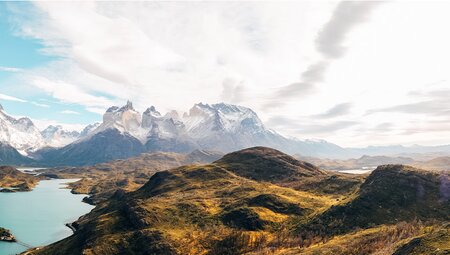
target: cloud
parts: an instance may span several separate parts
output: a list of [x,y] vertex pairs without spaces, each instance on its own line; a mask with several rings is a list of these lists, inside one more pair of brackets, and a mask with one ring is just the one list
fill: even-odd
[[34,101],[30,102],[30,103],[36,106],[42,107],[45,108],[49,108],[50,106],[46,104],[35,102]]
[[32,122],[37,126],[39,130],[43,130],[49,126],[51,125],[55,126],[58,125],[62,126],[65,130],[72,131],[81,131],[87,125],[79,124],[65,123],[57,120],[51,119],[45,119],[31,118]]
[[[70,63],[62,68],[58,65],[48,65],[39,69],[38,75],[53,81],[61,81],[79,86],[89,93],[106,95],[122,100],[132,98],[136,105],[144,107],[153,104],[166,108],[184,109],[199,101],[229,100],[233,102],[250,101],[263,101],[264,93],[281,84],[295,84],[293,70],[298,71],[298,63],[303,63],[304,47],[314,35],[312,31],[303,31],[304,19],[317,16],[311,9],[321,9],[322,5],[312,5],[304,3],[287,2],[283,4],[255,2],[196,2],[175,4],[168,2],[155,4],[150,2],[140,3],[73,2],[69,3],[34,2],[38,14],[29,19],[26,12],[16,8],[15,20],[22,36],[39,39],[45,46],[45,53],[58,56]],[[231,87],[224,88],[223,82],[231,79],[239,82]],[[326,16],[328,8],[318,16]],[[240,92],[243,85],[246,93]],[[253,95],[249,99],[244,95]]]
[[55,98],[63,102],[68,103],[73,103],[81,105],[86,106],[86,109],[96,109],[101,108],[105,109],[115,104],[114,102],[106,97],[93,95],[88,92],[83,90],[78,86],[61,81],[55,81],[49,80],[44,77],[33,77],[32,81],[32,85],[42,90],[50,95]]
[[[341,1],[334,10],[331,17],[316,36],[315,45],[318,52],[322,54],[323,59],[312,62],[301,75],[300,82],[293,83],[287,86],[279,88],[275,98],[271,99],[279,101],[280,97],[288,98],[305,96],[311,94],[306,92],[313,92],[318,83],[324,81],[327,70],[331,64],[332,60],[340,58],[344,56],[346,49],[343,44],[349,33],[358,25],[366,21],[371,12],[380,2],[367,2]],[[266,104],[270,106],[274,105],[273,101]]]
[[0,99],[3,100],[11,101],[20,102],[24,103],[28,101],[19,98],[3,94],[0,94]]
[[19,72],[23,71],[23,69],[14,67],[0,66],[0,71],[9,72]]
[[352,103],[342,103],[334,106],[325,112],[320,114],[314,115],[311,116],[314,118],[331,118],[341,116],[349,113],[353,105]]
[[294,97],[300,95],[304,96],[311,94],[315,91],[315,84],[319,82],[323,81],[325,72],[326,72],[329,63],[321,61],[323,62],[318,62],[308,66],[307,70],[302,73],[301,78],[301,82],[293,83],[278,90],[277,97]]
[[[450,96],[450,89],[444,88],[428,88],[427,87],[417,90],[413,90],[407,93],[408,98],[412,99],[408,101],[412,101],[414,102],[400,104],[391,106],[372,109],[366,110],[366,115],[377,113],[389,112],[393,112],[409,114],[424,114],[432,116],[448,116],[450,113],[450,102],[448,99]],[[446,86],[446,84],[442,84],[442,86]]]
[[242,102],[245,98],[245,93],[246,87],[244,86],[242,81],[238,83],[237,81],[233,79],[228,78],[224,80],[222,84],[223,88],[221,98],[224,102],[234,103],[238,103]]
[[279,128],[293,132],[303,135],[307,134],[314,135],[320,135],[335,131],[344,129],[360,124],[359,122],[355,121],[344,120],[332,121],[322,121],[318,122],[301,120],[288,117],[277,116],[269,119],[266,124],[273,128]]
[[[137,109],[142,110],[153,104],[162,110],[186,110],[198,101],[216,102],[222,100],[247,106],[255,110],[263,121],[287,118],[286,123],[269,123],[276,130],[289,135],[304,136],[303,132],[314,136],[312,128],[332,130],[327,133],[320,133],[321,137],[345,146],[352,144],[413,142],[443,140],[443,135],[424,134],[377,138],[374,134],[399,134],[413,118],[425,122],[448,119],[450,107],[444,102],[449,85],[436,90],[428,83],[447,79],[450,72],[450,36],[435,28],[450,21],[448,5],[420,3],[416,5],[397,2],[386,4],[378,10],[375,2],[334,2],[326,3],[311,1],[271,2],[251,2],[183,2],[179,3],[129,2],[36,2],[32,4],[42,15],[30,17],[28,9],[16,8],[23,15],[14,15],[14,26],[23,38],[37,39],[45,45],[42,52],[56,56],[57,61],[33,68],[31,79],[15,79],[9,89],[2,89],[3,93],[20,96],[34,102],[33,93],[38,97],[45,93],[61,103],[83,105],[85,110],[102,114],[107,107],[131,99]],[[354,105],[345,116],[345,109],[330,107],[352,101]],[[332,132],[354,120],[363,123]],[[393,123],[385,133],[380,123]],[[35,86],[34,77],[44,78],[39,86]],[[79,109],[70,107],[55,107],[48,110]],[[409,90],[419,91],[416,95],[404,95]],[[384,114],[363,114],[370,110]],[[15,87],[22,84],[28,88],[20,90]],[[27,71],[11,75],[24,76]],[[422,61],[411,61],[411,56]]]
[[3,94],[0,94],[0,100],[15,101],[15,102],[28,103],[32,104],[36,106],[43,107],[47,108],[50,107],[49,105],[40,103],[33,101],[29,102],[29,101],[12,96],[7,95]]
[[366,22],[373,9],[383,2],[377,1],[342,1],[336,7],[330,19],[321,30],[318,34],[315,41],[317,50],[327,58],[335,59],[343,57],[346,51],[346,47],[343,44],[349,33],[357,26],[362,23]]
[[75,111],[69,110],[64,110],[59,112],[63,114],[76,115],[80,115],[80,113]]
[[330,123],[322,124],[313,124],[301,126],[299,129],[299,133],[310,134],[325,134],[331,132],[333,132],[351,127],[359,124],[359,122],[353,121],[335,121]]
[[445,99],[450,98],[450,89],[442,88],[438,89],[428,89],[414,90],[409,92],[408,95],[411,96],[423,97],[427,98],[438,99]]
[[423,101],[412,103],[402,104],[389,107],[372,109],[367,111],[366,114],[368,115],[376,113],[387,112],[394,112],[410,114],[420,114],[443,115],[448,115],[450,110],[450,102],[446,100],[429,100],[427,101]]

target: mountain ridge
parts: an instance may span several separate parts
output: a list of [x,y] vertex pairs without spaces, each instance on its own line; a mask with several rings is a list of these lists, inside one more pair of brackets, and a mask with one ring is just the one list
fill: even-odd
[[[319,142],[303,141],[287,138],[271,130],[267,129],[254,111],[246,107],[222,103],[212,105],[200,103],[195,105],[186,113],[181,116],[174,112],[169,112],[163,116],[153,105],[141,114],[135,110],[132,103],[128,101],[123,107],[114,106],[109,108],[103,116],[103,121],[87,135],[64,147],[38,153],[43,162],[53,165],[89,165],[110,160],[127,158],[146,152],[162,151],[184,153],[200,149],[205,150],[227,152],[260,145],[282,149],[286,152],[291,153],[297,151],[316,154],[323,150],[327,153],[344,153],[343,149],[338,146],[323,141]],[[89,152],[89,159],[85,159],[86,151],[90,148],[96,148]],[[125,146],[119,146],[115,141],[120,141]]]
[[[324,140],[312,139],[301,140],[284,136],[266,127],[255,112],[249,108],[225,103],[209,104],[200,103],[196,104],[183,114],[173,111],[163,114],[157,110],[155,106],[148,107],[142,114],[135,110],[132,103],[128,101],[123,107],[113,106],[107,109],[101,123],[95,123],[87,126],[80,132],[64,130],[61,126],[51,125],[42,131],[37,130],[32,121],[26,118],[16,119],[6,114],[4,110],[0,110],[0,142],[10,145],[22,155],[31,158],[31,162],[40,166],[88,165],[135,156],[144,152],[154,152],[158,151],[186,153],[199,149],[218,151],[225,153],[255,146],[265,146],[278,149],[290,154],[296,154],[303,158],[314,157],[336,159],[343,159],[368,155],[373,157],[395,155],[402,157],[422,157],[413,153],[428,153],[429,155],[446,156],[450,155],[450,145],[434,146],[371,146],[364,148],[344,148]],[[9,155],[10,164],[23,164],[23,160],[19,156],[15,162]],[[386,162],[408,163],[407,159],[396,161],[387,161],[380,158],[378,164]],[[89,153],[91,159],[87,159],[83,148],[97,148]],[[121,140],[126,145],[123,149],[115,142]],[[6,154],[0,154],[0,160],[6,160]],[[350,165],[359,165],[358,161]]]

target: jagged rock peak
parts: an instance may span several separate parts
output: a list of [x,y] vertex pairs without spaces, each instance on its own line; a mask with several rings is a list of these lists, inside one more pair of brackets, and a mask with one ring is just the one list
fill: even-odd
[[127,101],[126,105],[125,105],[121,107],[115,106],[111,106],[113,107],[108,108],[106,112],[108,113],[109,112],[115,112],[119,111],[123,112],[124,111],[131,110],[135,111],[135,108],[134,110],[133,105],[131,101]]
[[149,114],[154,115],[161,116],[160,112],[156,110],[157,109],[153,106],[149,106],[151,107],[147,108],[145,112],[143,113],[147,115]]
[[51,130],[55,130],[62,129],[64,128],[60,125],[49,125],[48,127],[44,129],[44,131],[46,130],[50,131]]
[[106,112],[114,112],[118,110],[120,108],[117,106],[113,106],[109,108],[108,108]]
[[181,119],[180,115],[179,114],[176,110],[172,110],[168,112],[163,116],[166,118],[170,118],[174,120],[175,121],[180,121]]
[[123,111],[130,110],[134,110],[133,106],[131,101],[128,100],[125,106],[121,107],[120,110]]
[[30,127],[34,125],[32,121],[28,118],[27,117],[23,117],[19,119],[18,118],[17,122],[28,127]]
[[97,123],[87,125],[80,133],[80,137],[84,137],[86,136],[100,126],[102,124],[99,122],[95,122]]

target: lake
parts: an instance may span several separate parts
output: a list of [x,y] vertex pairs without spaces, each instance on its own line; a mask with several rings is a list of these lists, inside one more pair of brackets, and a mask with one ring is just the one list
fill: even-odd
[[[83,203],[82,198],[86,195],[75,195],[70,193],[70,189],[63,189],[66,183],[76,181],[68,179],[57,179],[53,180],[42,180],[31,192],[4,193],[0,193],[0,226],[9,229],[18,240],[32,246],[40,246],[52,243],[71,235],[73,231],[64,225],[74,221],[91,210],[93,206]],[[17,243],[0,242],[0,255],[16,254],[27,250],[27,248]]]
[[336,170],[332,170],[335,171],[344,173],[355,174],[364,174],[369,173],[376,169],[376,167],[361,167],[363,168],[353,169]]

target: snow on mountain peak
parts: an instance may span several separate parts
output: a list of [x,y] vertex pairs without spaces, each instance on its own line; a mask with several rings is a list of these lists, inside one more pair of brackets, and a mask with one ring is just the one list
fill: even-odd
[[201,136],[213,132],[259,132],[265,130],[263,125],[256,113],[249,108],[230,104],[220,103],[211,105],[200,103],[190,109],[189,114],[184,114],[183,119],[189,132],[193,133],[196,136]]
[[163,117],[161,116],[160,112],[158,112],[154,106],[150,106],[152,107],[147,108],[145,112],[143,113],[142,118],[142,126],[143,128],[152,129],[153,126],[155,122],[156,121]]
[[33,123],[30,119],[26,117],[21,117],[23,118],[20,118],[15,122],[20,125],[17,125],[25,130],[23,131],[29,130],[31,128],[35,128],[34,124]]
[[80,133],[80,138],[86,137],[88,135],[100,126],[102,124],[99,122],[95,122],[97,123],[90,124],[85,127]]
[[181,119],[180,114],[175,110],[173,110],[168,112],[164,115],[164,119],[165,118],[169,119],[170,118],[176,121],[181,121]]
[[154,106],[150,106],[152,107],[147,108],[145,112],[142,114],[147,115],[148,115],[156,117],[161,117],[161,113],[159,111],[158,112]]
[[128,100],[126,105],[120,108],[116,106],[111,107],[107,110],[103,116],[103,123],[95,130],[90,134],[94,134],[108,129],[114,128],[118,130],[122,133],[128,133],[134,136],[138,137],[143,138],[141,127],[141,122],[142,118],[139,112],[134,109],[132,103]]
[[46,145],[41,134],[37,128],[30,119],[25,117],[17,119],[8,115],[1,107],[0,114],[0,142],[8,144],[18,150],[21,154],[26,155],[31,151],[34,151]]
[[79,138],[80,134],[79,132],[75,131],[65,131],[61,125],[57,125],[55,126],[51,125],[44,129],[41,133],[47,145],[54,147],[61,147],[73,142]]

